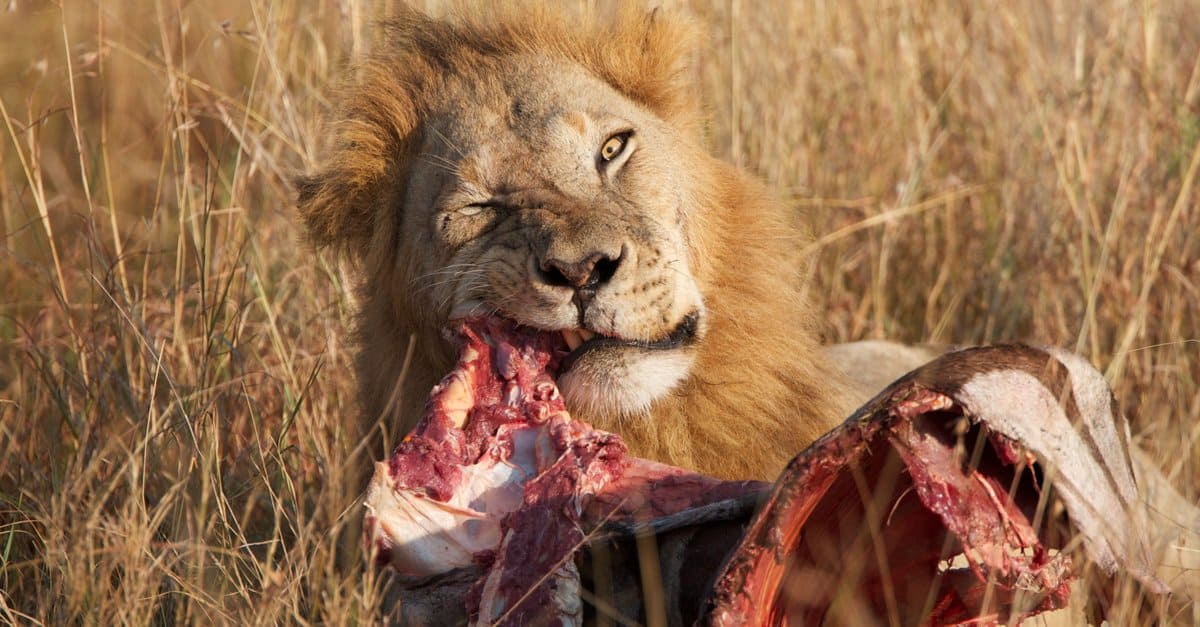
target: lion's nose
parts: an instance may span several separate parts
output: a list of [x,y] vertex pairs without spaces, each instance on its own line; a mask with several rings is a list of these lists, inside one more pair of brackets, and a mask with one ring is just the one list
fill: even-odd
[[549,285],[571,287],[575,288],[579,295],[586,297],[594,296],[595,292],[615,275],[623,257],[623,253],[617,253],[615,256],[599,252],[593,252],[580,260],[569,261],[553,257],[542,259],[539,265],[539,279]]

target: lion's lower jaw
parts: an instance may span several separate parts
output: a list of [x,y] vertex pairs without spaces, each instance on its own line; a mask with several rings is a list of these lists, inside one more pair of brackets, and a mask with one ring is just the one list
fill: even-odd
[[694,351],[686,350],[629,351],[636,354],[623,355],[617,364],[608,359],[581,361],[559,377],[557,382],[568,406],[574,413],[591,418],[628,419],[643,418],[649,414],[652,403],[669,393],[686,378],[694,361]]

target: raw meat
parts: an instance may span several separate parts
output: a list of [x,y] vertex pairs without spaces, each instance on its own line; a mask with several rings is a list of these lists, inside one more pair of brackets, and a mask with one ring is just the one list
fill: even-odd
[[521,625],[557,621],[576,625],[583,617],[574,557],[587,543],[585,529],[595,529],[603,522],[661,518],[701,505],[764,490],[764,483],[726,482],[630,456],[620,438],[569,418],[551,375],[567,349],[560,336],[530,330],[497,318],[465,321],[456,332],[461,354],[456,368],[433,391],[423,420],[399,445],[388,462],[378,464],[367,495],[366,537],[379,562],[408,577],[431,576],[474,564],[486,564],[487,572],[471,592],[467,610],[479,622]]
[[[938,624],[1010,622],[1067,604],[1070,585],[1089,563],[1107,576],[1124,569],[1153,593],[1166,590],[1153,576],[1128,453],[1127,433],[1100,375],[1077,357],[1017,345],[954,352],[896,382],[794,460],[774,486],[718,480],[630,456],[620,438],[570,418],[552,378],[567,349],[561,337],[490,318],[464,321],[455,332],[461,355],[456,368],[433,390],[424,419],[377,471],[367,494],[366,538],[379,564],[390,566],[400,578],[399,619],[405,623],[574,624],[616,609],[635,621],[657,613],[673,623],[698,622],[721,625],[897,622]],[[1106,598],[1102,576],[1088,578],[1098,604]],[[586,592],[579,565],[592,576],[595,592]]]

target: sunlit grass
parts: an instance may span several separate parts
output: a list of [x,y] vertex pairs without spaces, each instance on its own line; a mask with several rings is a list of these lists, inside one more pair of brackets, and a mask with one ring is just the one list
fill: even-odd
[[[361,2],[288,4],[216,0],[198,3],[14,3],[0,22],[6,50],[0,57],[0,587],[0,622],[296,621],[352,622],[372,617],[380,593],[355,562],[358,467],[388,450],[387,441],[355,441],[346,275],[338,265],[302,246],[288,178],[310,166],[320,140],[325,88],[352,53],[370,48],[371,23],[389,8]],[[712,109],[711,143],[720,154],[763,175],[811,216],[818,237],[811,290],[826,314],[830,341],[880,336],[951,344],[1023,340],[1073,347],[1105,370],[1141,441],[1186,491],[1200,474],[1200,214],[1195,188],[1200,164],[1200,14],[1190,2],[1050,2],[758,3],[703,0],[668,4],[696,15],[709,29],[697,72]]]

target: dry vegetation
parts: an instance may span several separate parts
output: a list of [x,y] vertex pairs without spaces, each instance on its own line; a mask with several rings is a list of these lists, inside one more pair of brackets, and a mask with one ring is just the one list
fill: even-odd
[[[348,356],[346,279],[336,265],[301,245],[288,177],[312,164],[326,85],[353,53],[369,46],[371,22],[391,10],[383,3],[178,2],[64,2],[64,6],[14,0],[0,22],[5,48],[0,63],[0,622],[351,622],[370,618],[379,588],[346,555],[358,511],[353,465],[386,452],[382,437],[363,443],[348,440],[353,401]],[[767,177],[812,216],[819,238],[812,290],[829,313],[828,338],[898,337],[906,340],[973,343],[1018,339],[1072,346],[1105,370],[1142,443],[1159,451],[1168,474],[1190,487],[1200,472],[1200,211],[1195,190],[1200,159],[1200,14],[1192,0],[929,2],[699,0],[667,4],[698,15],[710,35],[697,67],[713,111],[710,139],[717,151]]]

